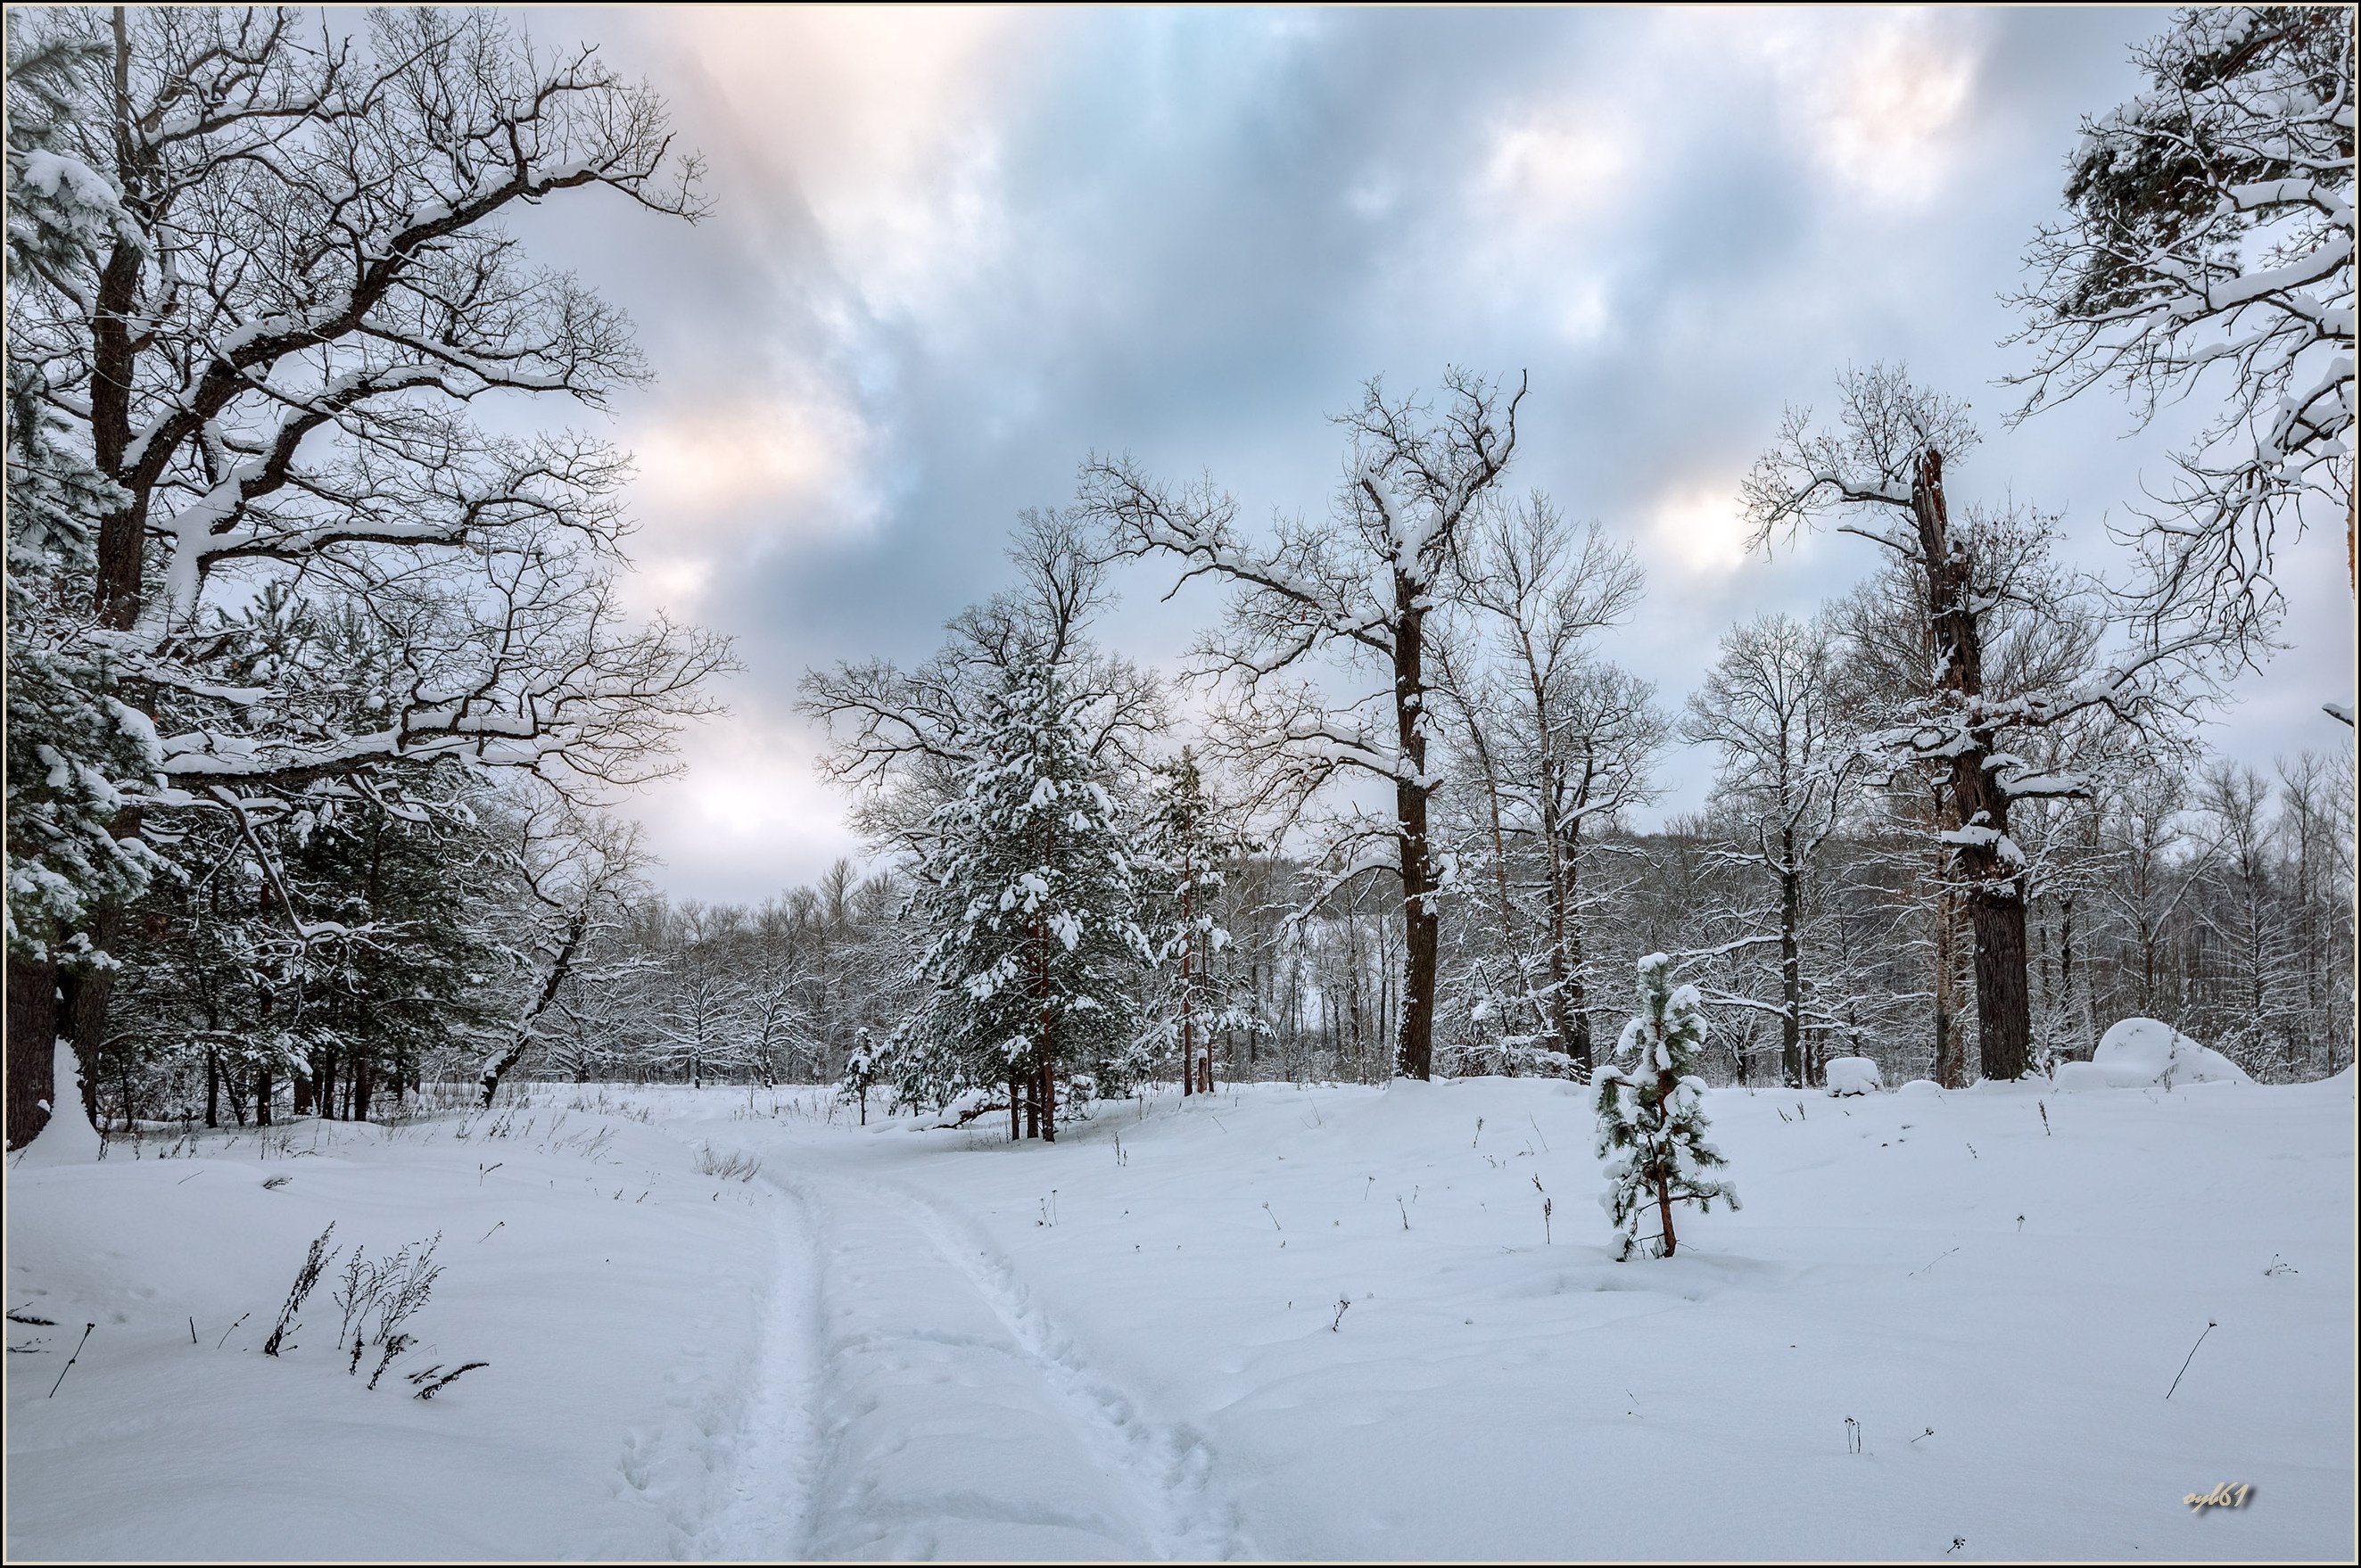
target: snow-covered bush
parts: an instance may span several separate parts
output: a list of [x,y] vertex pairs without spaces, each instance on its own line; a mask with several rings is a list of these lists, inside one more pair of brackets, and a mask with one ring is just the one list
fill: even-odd
[[1726,1163],[1723,1156],[1703,1137],[1708,1124],[1702,1105],[1703,1080],[1693,1070],[1707,1031],[1702,998],[1695,986],[1671,984],[1671,959],[1659,952],[1637,960],[1641,1012],[1626,1025],[1616,1048],[1617,1064],[1600,1068],[1594,1076],[1599,1127],[1598,1153],[1610,1161],[1605,1170],[1609,1184],[1600,1201],[1621,1232],[1618,1257],[1628,1258],[1638,1248],[1638,1214],[1653,1200],[1660,1222],[1659,1255],[1670,1257],[1676,1250],[1672,1203],[1693,1201],[1708,1212],[1716,1198],[1740,1208],[1734,1190],[1705,1173]]
[[[2249,1076],[2222,1053],[2202,1045],[2155,1019],[2129,1018],[2112,1025],[2101,1039],[2089,1066],[2097,1069],[2103,1082],[2113,1087],[2171,1087],[2177,1084],[2213,1082],[2251,1083]],[[2092,1076],[2082,1072],[2073,1076],[2086,1084]],[[2060,1081],[2070,1087],[2065,1071],[2060,1069]]]
[[1825,1081],[1828,1093],[1838,1096],[1864,1094],[1883,1088],[1882,1079],[1876,1063],[1867,1058],[1847,1057],[1828,1060],[1825,1065]]

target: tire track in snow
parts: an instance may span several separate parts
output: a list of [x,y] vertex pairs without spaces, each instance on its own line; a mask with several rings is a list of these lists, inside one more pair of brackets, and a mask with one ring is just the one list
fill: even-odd
[[884,1182],[863,1189],[900,1206],[920,1234],[985,1303],[1072,1419],[1087,1447],[1102,1455],[1135,1493],[1142,1531],[1159,1557],[1169,1560],[1233,1560],[1255,1556],[1243,1536],[1235,1508],[1220,1500],[1212,1483],[1213,1451],[1201,1433],[1184,1424],[1159,1424],[1149,1420],[1138,1403],[1095,1369],[1075,1341],[1040,1309],[1013,1266],[974,1223],[906,1188]]
[[799,1188],[763,1177],[785,1206],[776,1264],[761,1321],[761,1343],[728,1481],[719,1502],[682,1555],[698,1560],[791,1561],[808,1558],[820,1456],[816,1415],[822,1365],[820,1320],[822,1252],[809,1200]]

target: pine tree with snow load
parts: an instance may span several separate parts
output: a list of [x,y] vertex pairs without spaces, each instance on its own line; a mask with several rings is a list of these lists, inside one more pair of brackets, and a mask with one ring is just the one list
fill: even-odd
[[1606,1159],[1609,1187],[1600,1201],[1620,1231],[1619,1259],[1631,1257],[1638,1247],[1639,1215],[1653,1201],[1661,1224],[1660,1256],[1671,1257],[1676,1248],[1672,1204],[1693,1201],[1708,1212],[1718,1198],[1735,1210],[1741,1206],[1732,1187],[1706,1174],[1727,1161],[1704,1136],[1708,1124],[1702,1104],[1703,1080],[1693,1069],[1708,1028],[1701,998],[1695,985],[1673,986],[1669,957],[1658,952],[1637,960],[1641,1013],[1627,1023],[1616,1048],[1617,1065],[1602,1067],[1594,1075],[1599,1126],[1598,1152]]
[[919,1014],[897,1032],[880,1068],[894,1079],[899,1100],[941,1105],[972,1090],[1006,1090],[1012,1135],[1054,1139],[1063,1078],[1068,1119],[1099,1093],[1122,1093],[1148,1066],[1133,1025],[1131,984],[1142,955],[1133,868],[1125,846],[1126,828],[1101,766],[1082,745],[1080,706],[1054,667],[1013,673],[977,728],[965,788],[934,815],[935,846],[926,860],[917,913],[934,936],[917,970],[931,992]]
[[1217,1037],[1239,1028],[1260,1034],[1268,1027],[1216,970],[1216,959],[1231,943],[1220,914],[1225,863],[1255,851],[1258,846],[1230,825],[1228,809],[1209,791],[1191,749],[1184,747],[1177,759],[1157,767],[1149,782],[1137,854],[1145,955],[1158,975],[1150,986],[1145,1042],[1150,1050],[1176,1058],[1183,1095],[1213,1091],[1213,1047]]

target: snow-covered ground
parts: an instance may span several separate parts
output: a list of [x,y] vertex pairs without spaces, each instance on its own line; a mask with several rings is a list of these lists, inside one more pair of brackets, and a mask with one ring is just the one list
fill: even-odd
[[[1683,1219],[1676,1259],[1612,1263],[1587,1094],[1541,1080],[1244,1091],[1110,1109],[1050,1146],[891,1121],[858,1129],[816,1092],[531,1088],[514,1108],[388,1128],[305,1124],[81,1163],[9,1172],[6,1546],[11,1557],[2090,1557],[2350,1559],[2354,1542],[2354,1091],[2351,1073],[2320,1085],[2129,1090],[1708,1095],[1743,1211]],[[280,1358],[259,1354],[308,1242],[334,1220],[332,1243],[383,1251],[440,1232],[444,1273],[412,1326],[422,1341],[373,1392],[344,1370],[333,1263]],[[428,1403],[409,1397],[404,1368],[489,1361]],[[2226,1482],[2253,1487],[2245,1508],[2192,1513],[2182,1499]],[[761,1163],[753,1175],[699,1174],[740,1154]]]

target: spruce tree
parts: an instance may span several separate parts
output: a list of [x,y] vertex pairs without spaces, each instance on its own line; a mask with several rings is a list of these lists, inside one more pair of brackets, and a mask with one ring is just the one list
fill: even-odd
[[1133,870],[1108,773],[1082,744],[1079,707],[1054,665],[1009,673],[972,736],[964,787],[934,814],[916,913],[933,937],[917,969],[929,993],[921,1012],[896,1033],[881,1065],[903,1101],[942,1104],[972,1089],[1007,1088],[1015,1136],[1017,1102],[1027,1104],[1027,1134],[1054,1141],[1063,1080],[1068,1120],[1096,1095],[1124,1092],[1148,1066],[1134,1030],[1131,986],[1141,956]]
[[[16,1149],[39,1132],[54,1092],[54,1040],[71,1031],[60,1015],[60,987],[112,970],[114,936],[93,916],[141,891],[165,864],[137,834],[137,795],[151,787],[159,763],[152,725],[121,695],[122,672],[87,606],[98,519],[123,499],[66,421],[49,403],[41,356],[26,349],[13,310],[5,396],[5,746],[6,1144]],[[70,152],[75,93],[104,63],[94,44],[55,37],[21,47],[12,16],[8,50],[5,261],[10,299],[42,277],[72,273],[110,243],[123,217],[117,191]]]
[[1250,1008],[1242,1008],[1216,973],[1215,959],[1231,941],[1219,910],[1225,862],[1253,850],[1254,845],[1230,827],[1222,805],[1207,789],[1192,751],[1185,746],[1177,759],[1158,768],[1149,786],[1138,858],[1146,953],[1156,972],[1146,1038],[1155,1053],[1176,1052],[1182,1094],[1213,1090],[1213,1039],[1221,1030],[1259,1026]]
[[1610,1186],[1600,1201],[1620,1230],[1619,1259],[1637,1251],[1639,1215],[1653,1201],[1661,1227],[1659,1256],[1672,1257],[1676,1247],[1672,1204],[1693,1200],[1708,1212],[1716,1198],[1740,1208],[1734,1190],[1706,1173],[1727,1163],[1718,1149],[1705,1141],[1704,1081],[1693,1069],[1708,1029],[1701,998],[1695,985],[1672,985],[1670,959],[1659,952],[1637,960],[1640,1014],[1627,1023],[1617,1046],[1615,1065],[1601,1067],[1594,1075],[1599,1126],[1598,1153],[1610,1160],[1605,1170]]
[[838,1084],[838,1101],[854,1102],[858,1108],[860,1124],[866,1125],[867,1097],[876,1082],[878,1056],[873,1043],[870,1029],[864,1025],[857,1028],[854,1042],[847,1056]]

